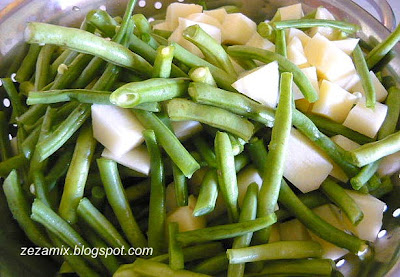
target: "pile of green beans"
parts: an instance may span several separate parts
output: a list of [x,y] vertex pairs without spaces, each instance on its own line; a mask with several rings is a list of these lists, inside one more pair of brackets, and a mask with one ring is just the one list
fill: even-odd
[[[151,250],[152,258],[125,254],[93,257],[89,255],[54,257],[54,262],[59,264],[60,272],[75,273],[80,276],[220,276],[334,276],[339,275],[333,260],[323,259],[323,246],[315,241],[270,241],[272,225],[296,218],[317,236],[354,254],[365,251],[369,246],[363,239],[336,228],[315,214],[312,209],[329,203],[337,206],[355,227],[364,219],[364,213],[345,189],[352,189],[381,198],[392,191],[393,185],[389,177],[380,178],[376,171],[384,157],[400,151],[400,132],[397,125],[400,111],[400,91],[388,76],[382,77],[389,92],[387,100],[388,114],[376,138],[369,138],[342,125],[318,115],[300,112],[294,105],[292,87],[295,83],[309,103],[318,101],[318,93],[304,73],[287,58],[285,28],[330,27],[350,37],[361,28],[357,25],[340,21],[314,19],[315,11],[298,20],[262,22],[257,27],[258,34],[276,43],[275,52],[242,45],[221,45],[196,24],[183,30],[183,37],[201,50],[204,60],[176,43],[167,41],[170,32],[155,31],[143,14],[132,14],[137,1],[130,0],[123,18],[114,18],[104,10],[90,10],[79,29],[36,22],[28,23],[24,37],[30,46],[16,73],[15,79],[1,77],[1,83],[11,103],[12,112],[0,111],[0,183],[11,213],[29,240],[37,246],[50,248],[55,247],[121,248],[127,250],[133,247]],[[129,110],[144,128],[143,137],[150,160],[150,174],[146,175],[127,168],[101,156],[104,147],[96,141],[91,122],[91,105],[109,105]],[[328,176],[317,191],[299,194],[283,176],[290,134],[294,126],[347,175],[349,180],[346,184]],[[249,70],[257,67],[257,63],[278,62],[280,73],[279,98],[277,108],[270,108],[237,92],[231,85],[238,79],[233,60]],[[376,70],[400,38],[400,26],[388,38],[374,47],[358,44],[352,56],[366,96],[366,107],[375,108],[376,94],[369,70]],[[192,219],[207,219],[207,226],[183,231],[186,222],[169,222],[169,200],[167,185],[174,183],[172,203],[176,209],[189,208]],[[250,183],[240,192],[238,175],[250,168],[258,171],[263,184]],[[202,128],[178,138],[173,123],[187,120],[198,121]],[[339,134],[363,145],[355,150],[346,152],[328,137]],[[225,6],[227,12],[237,12],[237,7]],[[16,143],[9,141],[10,132]],[[13,125],[17,126],[17,132],[13,133]]]

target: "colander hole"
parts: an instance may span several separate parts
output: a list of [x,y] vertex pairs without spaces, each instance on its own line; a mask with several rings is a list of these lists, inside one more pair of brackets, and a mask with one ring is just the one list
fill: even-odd
[[184,0],[178,0],[178,2],[184,2]]
[[12,73],[10,77],[12,78],[10,79],[14,82],[17,82],[16,77],[16,73]]
[[162,3],[160,2],[155,2],[154,6],[156,10],[157,9],[161,9],[162,7]]
[[383,212],[386,212],[388,210],[388,206],[386,205],[384,205],[383,210]]
[[72,9],[74,11],[80,11],[80,8],[77,6],[73,6]]
[[8,134],[9,140],[11,141],[13,137],[12,136],[11,134]]
[[139,7],[143,7],[142,8],[146,6],[146,1],[144,0],[142,0],[138,2]]
[[9,99],[8,98],[4,98],[6,99],[3,99],[3,103],[4,107],[8,108],[9,106],[10,108],[11,103]]
[[387,231],[386,230],[382,230],[378,233],[377,237],[380,239],[384,237],[387,233]]
[[336,264],[337,269],[338,268],[344,265],[345,264],[345,260],[343,259],[339,260]]
[[396,208],[398,209],[394,210],[393,215],[392,213],[393,217],[399,217],[400,215],[400,208]]
[[104,5],[102,5],[98,8],[101,10],[106,11],[106,6]]
[[148,17],[148,22],[152,22],[156,20],[154,18],[150,17],[149,19]]

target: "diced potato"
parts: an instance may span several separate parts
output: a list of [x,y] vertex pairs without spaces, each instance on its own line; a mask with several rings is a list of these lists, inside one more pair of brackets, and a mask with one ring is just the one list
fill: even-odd
[[290,61],[296,65],[299,66],[303,65],[307,63],[307,59],[305,56],[304,49],[300,39],[297,37],[293,37],[291,41],[288,43],[287,48],[287,56]]
[[296,4],[278,8],[277,15],[274,16],[274,18],[279,18],[279,20],[290,20],[299,19],[304,16],[304,15],[301,4],[299,3],[300,4]]
[[336,40],[332,41],[336,46],[344,52],[350,56],[357,45],[359,41],[359,39],[353,38],[345,38],[347,39],[340,40]]
[[305,226],[297,219],[293,219],[282,223],[280,223],[279,228],[280,236],[280,240],[284,241],[305,240],[311,240],[310,234],[308,232]]
[[222,25],[222,35],[223,43],[238,44],[245,44],[253,35],[257,31],[257,27],[256,23],[249,18],[243,14],[239,13],[233,13],[231,14],[227,14],[224,21]]
[[380,176],[388,176],[392,175],[400,170],[400,152],[396,152],[396,153],[390,155],[383,158],[380,163],[377,171]]
[[[310,111],[312,107],[312,103],[311,103],[307,100],[303,98],[296,100],[295,101],[296,108],[304,113],[310,112]],[[297,94],[298,95],[299,91]]]
[[[309,32],[310,36],[313,36],[318,33],[331,40],[335,39],[337,35],[337,33],[333,28],[325,27],[312,27]],[[318,7],[315,15],[315,19],[335,20],[334,16],[327,9],[323,7]]]
[[251,38],[247,41],[245,45],[254,47],[270,51],[274,52],[275,50],[275,46],[272,42],[267,39],[263,38],[258,32],[255,32]]
[[174,29],[170,26],[169,22],[165,21],[163,22],[158,23],[154,25],[153,24],[153,29],[157,30],[174,31]]
[[91,112],[93,131],[94,138],[110,151],[117,157],[121,156],[133,149],[135,147],[141,144],[144,140],[142,133],[144,128],[134,115],[129,110],[110,105],[105,105],[93,104],[91,107]]
[[193,13],[195,14],[191,14],[186,17],[188,19],[196,22],[203,23],[207,24],[212,25],[220,29],[221,29],[222,25],[218,20],[211,16],[204,13]]
[[[370,73],[373,83],[375,90],[376,97],[376,101],[377,101],[381,102],[385,100],[388,94],[387,90],[385,88],[378,79],[373,71],[370,71]],[[361,92],[364,96],[365,94],[365,93],[360,80],[349,90],[352,92]]]
[[245,194],[249,185],[254,182],[260,187],[261,187],[262,183],[262,179],[257,170],[254,166],[250,165],[251,166],[248,166],[242,170],[237,174],[238,195],[238,201],[239,207],[241,207],[244,199]]
[[184,140],[194,135],[202,130],[202,125],[197,121],[191,121],[187,120],[189,121],[172,121],[171,124],[175,134],[179,140]]
[[205,228],[206,226],[206,220],[204,216],[201,216],[197,217],[193,216],[193,208],[189,206],[182,206],[184,207],[179,207],[172,212],[168,213],[167,218],[167,224],[170,222],[177,222],[179,225],[179,232],[183,232],[188,231]]
[[330,81],[334,81],[339,79],[355,71],[355,68],[352,59],[345,53],[341,50],[332,42],[323,36],[317,33],[309,42],[305,48],[305,54],[309,63],[317,68],[318,73],[322,78]]
[[324,157],[310,140],[294,128],[292,128],[289,140],[284,171],[284,177],[288,179],[291,183],[304,193],[318,189],[321,183],[327,178],[333,167],[331,163]]
[[338,85],[344,89],[350,92],[354,92],[351,89],[353,86],[357,84],[360,80],[360,78],[357,72],[354,70],[348,74],[336,80],[332,81],[334,83]]
[[357,236],[361,239],[370,241],[374,242],[382,226],[383,212],[385,208],[385,203],[371,195],[367,194],[362,194],[358,192],[354,191],[346,190],[346,193],[350,195],[363,212],[364,216],[363,218],[357,226],[355,226],[349,221],[345,215],[343,215],[343,221],[346,225],[348,229],[352,231]]
[[208,169],[207,167],[202,167],[194,173],[190,179],[188,179],[188,189],[191,194],[198,195],[202,181]]
[[117,156],[110,151],[106,147],[102,152],[101,156],[115,161],[120,164],[143,174],[148,175],[150,170],[150,157],[147,150],[146,146],[142,145],[136,147],[128,152],[121,156]]
[[299,38],[302,43],[304,49],[306,46],[311,39],[307,34],[300,30],[295,28],[290,28],[286,30],[286,41],[289,42],[295,37]]
[[[165,204],[167,213],[171,212],[177,209],[178,207],[176,200],[176,196],[175,191],[174,182],[172,182],[166,187],[166,191],[165,193],[166,197],[166,201]],[[193,195],[189,195],[188,200],[188,206],[192,209],[194,210],[197,200],[195,196]]]
[[383,123],[387,113],[387,106],[378,102],[375,103],[375,109],[367,108],[365,104],[365,100],[360,101],[352,108],[343,124],[345,126],[353,130],[372,138],[374,138]]
[[357,149],[361,145],[357,143],[342,135],[336,135],[332,137],[331,136],[331,140],[347,151],[351,151]]
[[[339,209],[333,205],[327,204],[316,208],[312,211],[330,224],[339,229],[344,231],[345,227],[343,223],[338,219],[336,215]],[[310,235],[312,239],[320,243],[323,249],[323,258],[331,259],[336,260],[348,253],[348,250],[339,247],[333,244],[322,239],[310,231]]]
[[276,223],[272,225],[270,230],[270,234],[268,242],[270,243],[282,240],[280,239],[279,224],[279,223]]
[[171,29],[174,30],[178,27],[179,23],[179,18],[184,17],[182,18],[186,17],[191,14],[196,13],[201,13],[203,9],[202,5],[191,4],[177,3],[173,3],[168,6],[166,13],[166,21],[170,26]]
[[239,75],[245,72],[246,70],[238,64],[235,60],[230,57],[230,59],[234,68],[235,72]]
[[[312,66],[310,67],[301,68],[301,70],[305,75],[311,83],[315,90],[319,93],[319,86],[318,81],[317,72],[315,67]],[[293,95],[295,100],[302,99],[304,98],[304,96],[301,92],[300,90],[294,82],[293,85]],[[310,103],[307,101],[303,103],[307,103],[307,110]]]
[[313,113],[319,114],[331,119],[334,121],[341,123],[345,120],[349,112],[355,103],[357,99],[357,97],[343,89],[339,86],[333,83],[326,80],[323,80],[321,84],[319,94],[319,98],[314,104],[312,110]]
[[226,10],[223,8],[219,8],[217,9],[209,10],[205,10],[204,13],[218,20],[221,25],[224,21],[227,14]]
[[278,63],[275,61],[268,64],[259,67],[243,74],[239,78],[232,86],[241,93],[252,99],[265,105],[274,108],[276,107],[278,99],[279,85],[279,76]]

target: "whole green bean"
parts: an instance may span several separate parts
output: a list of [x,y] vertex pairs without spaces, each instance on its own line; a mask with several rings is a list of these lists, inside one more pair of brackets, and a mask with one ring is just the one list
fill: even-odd
[[25,82],[23,81],[28,81],[34,72],[35,71],[36,63],[38,56],[40,52],[41,48],[38,44],[31,44],[29,48],[29,50],[21,64],[21,65],[16,73],[15,79],[20,83]]
[[375,107],[376,97],[375,87],[372,80],[368,67],[368,66],[363,53],[359,45],[357,45],[353,51],[352,55],[353,59],[357,72],[360,77],[360,80],[365,93],[366,99],[366,106],[373,109]]
[[184,256],[182,248],[179,244],[176,239],[176,235],[179,231],[179,226],[177,222],[169,222],[168,228],[169,236],[169,245],[168,249],[169,257],[169,266],[174,270],[179,270],[184,268]]
[[166,226],[166,205],[164,167],[162,162],[161,153],[157,141],[155,133],[153,130],[148,129],[143,132],[147,148],[150,155],[151,173],[150,171],[151,185],[150,193],[149,212],[148,241],[148,245],[153,248],[153,250],[156,255],[162,253],[165,247],[164,242],[164,234]]
[[157,48],[157,53],[153,68],[153,77],[158,78],[156,77],[163,78],[169,78],[171,73],[173,57],[174,57],[174,47],[172,46],[159,46],[158,50]]
[[97,164],[99,168],[100,174],[107,197],[108,201],[114,212],[122,229],[124,232],[129,242],[135,247],[143,247],[147,245],[147,242],[144,236],[140,230],[138,225],[133,215],[130,207],[125,195],[118,171],[116,163],[114,161],[102,158],[97,159]]
[[201,216],[209,213],[213,211],[215,207],[216,202],[218,195],[218,179],[217,174],[215,169],[209,169],[204,176],[201,185],[198,197],[193,213],[194,216]]
[[301,19],[299,20],[291,20],[275,21],[270,24],[276,29],[299,28],[299,29],[315,27],[326,27],[338,29],[349,34],[353,34],[360,30],[360,26],[346,22],[337,20],[314,19]]
[[0,81],[7,94],[12,106],[12,112],[10,120],[11,123],[16,123],[16,119],[22,115],[23,114],[24,114],[27,109],[27,107],[23,104],[21,96],[17,91],[14,84],[10,78],[2,78]]
[[243,235],[250,232],[254,232],[267,227],[275,223],[276,222],[276,218],[275,214],[270,214],[270,215],[250,221],[241,222],[204,228],[191,231],[182,232],[177,234],[177,240],[184,245],[188,245],[194,243],[198,243],[210,241],[215,240],[219,240],[223,239],[232,238]]
[[[55,49],[56,48],[52,45],[48,44],[45,42],[43,42],[47,44],[43,46],[40,51],[37,59],[35,73],[35,81],[34,85],[36,91],[42,90],[49,82],[49,74],[51,58],[52,54]],[[39,43],[41,42],[36,42]]]
[[220,255],[214,256],[203,261],[198,264],[192,268],[190,269],[193,271],[198,273],[205,274],[212,276],[216,276],[220,273],[227,270],[228,269],[229,261],[227,258],[225,253],[221,253]]
[[385,103],[388,107],[388,111],[384,122],[378,132],[378,140],[380,140],[395,132],[400,113],[400,89],[396,87],[391,87],[388,91],[388,96]]
[[99,91],[83,89],[63,89],[59,90],[51,90],[44,92],[39,92],[31,91],[27,99],[27,105],[40,104],[49,104],[70,101],[74,100],[78,101],[82,103],[97,104],[101,104],[110,105],[111,103],[109,98],[111,93],[107,91]]
[[286,58],[287,58],[287,54],[286,39],[286,34],[284,30],[280,29],[279,30],[275,30],[275,53],[276,53]]
[[0,162],[9,159],[12,155],[12,151],[10,142],[9,137],[9,126],[8,121],[4,112],[5,111],[0,111]]

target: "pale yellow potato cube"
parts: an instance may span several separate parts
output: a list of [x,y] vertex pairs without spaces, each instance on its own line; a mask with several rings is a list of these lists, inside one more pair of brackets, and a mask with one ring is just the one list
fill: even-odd
[[301,99],[295,100],[295,104],[296,108],[304,113],[309,113],[312,107],[312,103],[311,103],[307,100],[303,98]]
[[[317,72],[315,67],[314,66],[310,66],[310,67],[301,68],[301,70],[305,75],[311,83],[315,90],[319,93],[319,88]],[[300,90],[294,82],[293,85],[293,95],[295,100],[303,99],[304,97]],[[308,100],[307,103],[309,104]]]
[[336,122],[341,123],[345,120],[349,112],[355,103],[357,99],[354,95],[341,88],[341,87],[333,83],[326,80],[323,80],[320,87],[319,95],[319,99],[313,104],[312,112],[318,114],[322,115]]
[[230,14],[227,14],[224,21],[222,25],[222,33],[223,43],[238,44],[244,45],[253,35],[257,30],[257,26],[255,22],[243,14],[241,13],[234,13]]
[[311,39],[307,34],[300,30],[295,28],[290,28],[286,30],[286,41],[289,42],[295,37],[299,38],[302,43],[304,49],[306,46]]
[[283,7],[280,8],[279,7],[277,12],[279,15],[280,20],[292,20],[299,19],[304,16],[304,14],[302,8],[301,3],[298,4],[296,4]]
[[242,170],[237,174],[238,195],[238,201],[239,207],[241,207],[247,190],[247,188],[252,182],[256,183],[260,188],[262,184],[262,179],[257,170],[253,165],[249,165],[251,166],[248,166]]
[[379,130],[385,119],[388,109],[386,105],[378,102],[375,103],[375,108],[373,109],[366,107],[365,100],[362,100],[357,103],[350,111],[343,125],[353,130],[372,138],[374,138]]
[[[388,94],[387,90],[385,88],[376,76],[374,72],[372,71],[370,71],[370,75],[374,85],[376,97],[376,101],[383,102],[386,98]],[[352,92],[361,92],[364,96],[365,94],[365,93],[360,80],[349,90]]]
[[[337,33],[334,28],[324,27],[314,27],[310,29],[309,33],[311,37],[318,33],[331,40],[335,39],[337,37]],[[335,18],[332,13],[327,10],[326,8],[322,7],[318,7],[315,15],[315,19],[335,20]]]
[[217,9],[209,10],[205,10],[204,13],[218,20],[221,25],[224,21],[227,14],[226,10],[223,8],[219,8]]
[[192,4],[177,3],[173,3],[168,6],[166,13],[166,23],[167,21],[169,25],[171,29],[171,30],[175,30],[178,27],[179,23],[179,18],[184,17],[182,18],[186,17],[191,14],[196,13],[201,13],[203,9],[202,5]]
[[195,13],[188,15],[186,18],[193,21],[208,24],[214,26],[220,29],[222,28],[222,25],[218,20],[211,16],[204,13]]
[[153,24],[153,29],[158,30],[170,31],[174,31],[174,28],[172,28],[170,23],[166,21],[165,21],[158,23],[154,25]]
[[136,147],[128,152],[120,156],[115,155],[111,151],[106,148],[103,151],[101,155],[102,157],[113,160],[118,163],[124,166],[132,169],[143,174],[148,175],[150,170],[150,157],[146,147],[147,146],[141,145]]
[[258,32],[255,32],[251,38],[247,41],[245,45],[254,47],[266,50],[273,52],[275,51],[275,46],[272,42],[267,39],[263,38]]
[[307,59],[305,56],[303,45],[298,37],[293,37],[291,41],[288,43],[287,48],[287,58],[293,63],[298,66],[299,66],[303,65],[307,63]]
[[354,92],[350,89],[360,81],[360,77],[356,71],[356,69],[348,74],[339,78],[339,79],[332,81],[334,83],[338,85],[344,89],[350,92]]
[[189,206],[182,206],[184,207],[179,207],[173,211],[168,214],[166,220],[167,224],[170,222],[177,222],[179,225],[179,232],[191,231],[194,230],[201,229],[206,227],[206,218],[203,216],[195,217],[193,214],[193,210],[194,209]]
[[383,158],[382,159],[379,165],[379,167],[377,171],[380,176],[389,176],[394,174],[400,170],[400,152],[396,152],[396,153],[390,155]]
[[171,125],[175,134],[177,138],[181,140],[185,140],[191,137],[199,132],[203,129],[202,125],[197,121],[186,120],[184,121],[173,121],[172,120]]
[[307,240],[311,240],[311,238],[309,232],[308,232],[306,227],[297,219],[293,219],[282,223],[281,222],[279,226],[280,240],[285,241],[292,241]]
[[334,81],[355,71],[355,68],[352,59],[345,53],[337,47],[333,43],[323,36],[317,33],[308,43],[304,50],[306,56],[309,63],[317,68],[319,74],[322,78],[330,81]]
[[357,45],[359,41],[359,39],[353,38],[347,38],[345,39],[332,41],[336,46],[348,55],[351,55]]
[[303,193],[318,189],[321,183],[327,178],[333,167],[329,160],[322,155],[319,149],[306,137],[297,130],[292,128],[289,140],[288,147],[285,159],[284,177],[286,178]]

